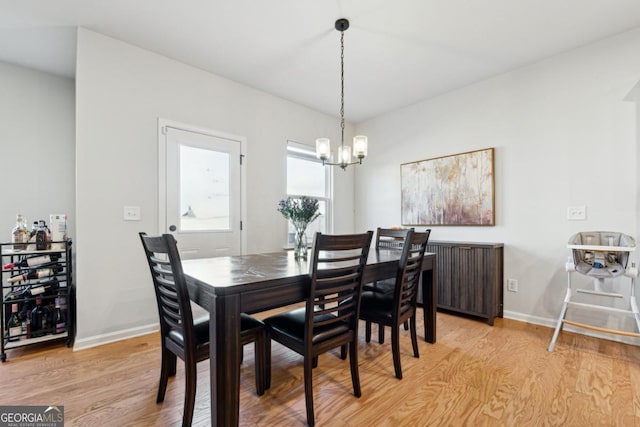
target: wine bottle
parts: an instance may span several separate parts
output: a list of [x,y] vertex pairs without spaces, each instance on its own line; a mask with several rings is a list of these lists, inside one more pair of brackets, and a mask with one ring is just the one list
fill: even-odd
[[55,262],[60,258],[60,254],[50,254],[48,255],[37,255],[26,258],[16,262],[3,265],[3,270],[19,268],[32,267],[50,263]]
[[56,277],[52,277],[40,281],[30,285],[26,291],[26,297],[33,297],[49,295],[54,295],[58,290],[60,286],[59,281]]
[[22,333],[22,323],[18,316],[18,303],[13,303],[12,306],[12,314],[7,323],[8,339],[10,341],[15,341],[19,340]]
[[59,265],[53,265],[49,268],[36,269],[30,270],[26,273],[11,277],[6,281],[9,283],[13,283],[25,280],[41,278],[51,276],[60,272],[63,270],[63,267]]
[[60,301],[59,298],[55,298],[55,309],[53,319],[54,317],[53,323],[55,326],[55,333],[57,334],[62,333],[66,331],[66,323],[64,313],[61,309]]
[[31,313],[31,330],[30,337],[36,337],[41,336],[47,334],[50,327],[50,311],[48,307],[42,305],[42,300],[39,296],[36,300],[36,305],[33,309]]
[[23,322],[24,326],[23,330],[25,331],[25,339],[31,338],[31,310],[27,311],[25,317],[25,321]]
[[3,301],[5,303],[26,298],[30,296],[29,290],[30,286],[26,285],[28,286],[23,286],[15,288],[10,291],[4,296]]

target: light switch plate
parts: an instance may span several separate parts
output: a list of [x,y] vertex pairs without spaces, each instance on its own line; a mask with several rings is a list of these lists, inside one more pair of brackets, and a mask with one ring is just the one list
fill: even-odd
[[124,220],[127,221],[140,221],[141,217],[140,208],[139,206],[124,206]]
[[567,208],[567,219],[570,220],[586,220],[586,206],[572,206]]

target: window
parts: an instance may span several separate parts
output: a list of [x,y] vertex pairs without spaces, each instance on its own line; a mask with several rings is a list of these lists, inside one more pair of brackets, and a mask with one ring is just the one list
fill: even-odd
[[[287,151],[287,196],[292,197],[306,196],[316,198],[319,202],[320,216],[307,227],[306,234],[310,245],[316,232],[326,233],[331,231],[330,220],[331,205],[330,188],[330,176],[328,168],[324,167],[320,160],[316,158],[315,153],[311,147],[293,142],[288,140]],[[287,245],[294,245],[294,229],[289,222]]]

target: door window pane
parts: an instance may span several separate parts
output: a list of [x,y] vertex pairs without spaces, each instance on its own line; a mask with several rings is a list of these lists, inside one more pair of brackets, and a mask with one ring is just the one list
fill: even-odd
[[229,157],[228,153],[180,145],[180,200],[181,204],[180,231],[207,231],[230,230]]

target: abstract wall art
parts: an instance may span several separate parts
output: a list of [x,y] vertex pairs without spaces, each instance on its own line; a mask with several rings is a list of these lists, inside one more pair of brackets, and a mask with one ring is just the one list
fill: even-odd
[[494,175],[494,148],[480,150],[402,164],[401,169],[401,212],[403,225],[481,226],[495,226]]

